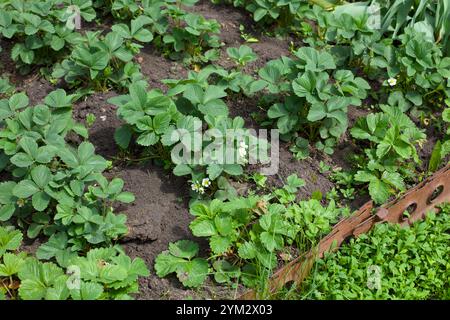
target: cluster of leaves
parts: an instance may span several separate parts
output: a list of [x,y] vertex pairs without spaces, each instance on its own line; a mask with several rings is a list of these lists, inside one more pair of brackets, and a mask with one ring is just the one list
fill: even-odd
[[357,181],[369,183],[369,193],[376,203],[380,204],[385,202],[392,194],[396,194],[397,190],[404,191],[405,189],[404,177],[408,177],[411,179],[415,172],[414,164],[420,164],[421,162],[417,153],[417,147],[421,147],[426,140],[426,136],[422,130],[418,129],[408,116],[401,112],[398,108],[381,105],[383,112],[371,114],[364,118],[359,119],[351,131],[352,136],[357,139],[369,141],[369,148],[365,149],[366,158],[359,164],[360,169],[353,178]]
[[0,299],[47,300],[76,300],[131,299],[129,294],[137,292],[138,286],[137,280],[139,276],[148,276],[149,272],[143,260],[138,258],[132,260],[118,247],[101,248],[88,251],[85,257],[75,257],[69,258],[60,265],[50,262],[42,262],[34,257],[30,257],[24,252],[18,252],[23,237],[20,231],[0,226]]
[[183,285],[187,287],[198,287],[204,282],[209,272],[209,266],[207,260],[200,258],[195,258],[197,255],[200,247],[194,242],[186,240],[181,240],[177,242],[169,244],[169,250],[162,253],[156,258],[155,270],[158,276],[163,277],[172,273],[176,273],[178,278]]
[[220,33],[220,25],[215,19],[206,19],[201,15],[190,13],[184,10],[182,6],[192,6],[199,0],[167,0],[165,6],[165,10],[162,12],[173,20],[174,26],[169,34],[162,36],[162,42],[165,46],[169,56],[176,57],[181,56],[186,61],[192,63],[202,63],[219,59],[219,54],[217,48],[221,46],[220,38],[216,35]]
[[346,130],[348,125],[347,116],[348,105],[361,106],[362,99],[366,98],[369,85],[363,78],[357,77],[349,70],[340,69],[336,70],[336,64],[332,55],[324,51],[320,51],[310,47],[302,47],[295,52],[296,60],[285,57],[270,61],[266,66],[259,70],[259,77],[258,84],[262,83],[264,88],[270,93],[265,99],[264,103],[270,103],[281,98],[281,102],[274,103],[268,110],[268,118],[277,119],[277,126],[284,139],[289,140],[295,139],[296,150],[300,157],[308,156],[308,143],[305,138],[311,142],[315,142],[317,148],[329,154],[333,153],[333,147]]
[[1,77],[0,80],[0,97],[2,98],[8,96],[9,96],[13,93],[15,89],[13,85],[12,85],[7,77]]
[[72,6],[76,6],[79,13],[82,18],[87,21],[91,21],[96,17],[96,13],[92,8],[92,1],[70,0],[20,0],[16,1],[3,1],[0,4],[0,32],[1,36],[7,39],[12,39],[15,43],[11,51],[11,56],[23,73],[30,71],[31,65],[50,65],[66,53],[73,45],[77,44],[81,35],[74,31],[70,10],[67,9]]
[[[194,64],[203,63],[217,59],[219,54],[217,49],[221,44],[217,35],[220,31],[220,25],[215,19],[206,19],[201,15],[188,12],[184,8],[193,6],[199,0],[145,0],[137,2],[130,0],[97,0],[94,5],[105,14],[110,14],[116,19],[126,22],[137,20],[145,21],[147,26],[145,30],[148,37],[154,38],[154,44],[161,49],[168,56],[175,59],[183,59],[185,63]],[[115,26],[115,29],[129,27],[125,24],[121,23],[119,27]]]
[[407,111],[413,107],[415,109],[419,108],[428,113],[431,109],[444,105],[444,99],[450,96],[450,57],[446,57],[438,45],[423,32],[408,27],[399,38],[401,42],[401,46],[393,47],[387,40],[382,43],[378,43],[373,46],[373,57],[370,62],[370,66],[374,71],[380,68],[387,73],[387,78],[396,79],[395,89],[390,91],[388,99],[389,103],[397,105],[402,111]]
[[303,42],[313,47],[325,49],[329,50],[334,56],[339,66],[348,65],[353,65],[360,66],[368,61],[370,57],[369,53],[372,44],[380,40],[381,36],[376,25],[371,25],[371,19],[376,21],[372,15],[378,13],[368,11],[367,3],[359,2],[345,4],[338,6],[332,11],[328,11],[319,6],[306,7],[301,16],[315,23],[314,27],[310,24],[304,23],[302,31],[304,37]]
[[[450,223],[449,206],[447,205],[437,214],[429,213],[424,221],[414,223],[411,227],[406,228],[399,225],[379,224],[369,233],[364,234],[344,245],[335,253],[326,253],[324,258],[317,260],[311,275],[306,279],[302,286],[300,295],[302,299],[413,299],[450,299],[450,289],[448,279],[450,275],[450,266],[447,258],[450,253]],[[374,266],[379,271],[374,275]],[[376,279],[370,279],[378,276],[379,286]],[[374,286],[368,286],[369,281]]]
[[[236,69],[229,71],[211,65],[198,72],[191,71],[186,79],[164,81],[170,88],[166,95],[155,89],[147,91],[146,84],[142,80],[129,85],[129,94],[112,98],[108,101],[117,106],[118,117],[126,123],[115,131],[115,142],[123,149],[129,148],[134,141],[138,146],[145,147],[144,152],[151,157],[157,157],[165,163],[167,167],[172,167],[175,175],[191,175],[192,181],[200,181],[207,176],[212,182],[224,174],[231,175],[241,175],[247,160],[248,146],[267,149],[266,140],[251,136],[245,126],[241,117],[229,118],[229,110],[223,99],[229,94],[225,91],[251,93],[254,89],[250,83],[255,83],[254,78]],[[230,52],[240,67],[256,57],[249,47],[243,47]],[[231,145],[225,145],[226,137],[231,135],[231,132],[236,132]],[[238,152],[240,142],[245,143],[245,155]],[[234,155],[232,161],[225,161],[230,155]],[[200,160],[193,157],[200,153]],[[182,161],[179,156],[190,161]],[[201,123],[206,123],[206,129]],[[183,150],[177,150],[181,145]]]
[[280,32],[294,32],[301,30],[303,13],[310,3],[319,5],[323,8],[330,9],[334,7],[336,1],[320,0],[295,0],[291,1],[279,0],[258,0],[254,1],[246,0],[213,0],[214,3],[218,3],[223,2],[232,4],[236,7],[240,7],[244,8],[252,14],[254,21],[263,26],[276,26]]
[[[304,12],[305,17],[317,23],[317,30],[305,41],[312,46],[327,49],[334,56],[338,66],[348,65],[360,68],[372,79],[395,79],[394,89],[372,95],[381,103],[397,104],[403,111],[413,108],[423,107],[432,108],[436,105],[442,105],[446,96],[450,96],[449,81],[450,60],[446,55],[439,37],[435,37],[433,29],[427,22],[413,19],[410,26],[395,30],[393,37],[383,37],[382,31],[376,28],[367,3],[357,2],[337,7],[332,13],[315,6]],[[402,3],[403,8],[400,15],[408,12],[413,1],[397,1]],[[386,13],[384,19],[392,19],[391,13]],[[406,20],[398,19],[399,27]],[[383,85],[389,87],[386,80]]]
[[359,119],[351,130],[351,134],[354,138],[368,142],[368,147],[364,150],[365,156],[360,157],[358,165],[359,169],[354,176],[354,180],[358,182],[368,183],[368,187],[369,193],[374,201],[379,204],[386,202],[390,196],[406,189],[405,178],[413,179],[415,169],[415,164],[420,164],[421,162],[417,152],[417,147],[421,147],[426,140],[426,136],[423,130],[418,129],[414,122],[398,108],[385,105],[381,105],[382,112],[369,114],[364,117]]
[[153,39],[145,33],[141,34],[142,29],[147,23],[139,18],[131,22],[131,30],[125,25],[114,25],[112,31],[101,37],[101,31],[94,32],[88,31],[85,35],[78,43],[68,58],[64,59],[61,63],[56,65],[51,76],[55,78],[64,78],[65,82],[72,87],[80,87],[87,86],[97,91],[106,91],[112,86],[122,90],[130,85],[130,83],[141,80],[143,76],[140,72],[140,66],[132,61],[134,54],[138,52],[142,45],[133,41],[148,42]]
[[[157,1],[145,0],[140,3],[128,0],[100,1],[67,0],[21,1],[5,1],[0,4],[0,35],[7,39],[12,39],[15,43],[11,51],[11,56],[23,72],[28,72],[34,64],[50,66],[70,54],[62,63],[57,65],[51,76],[58,78],[64,77],[69,84],[74,87],[86,82],[96,90],[106,90],[111,83],[120,88],[126,87],[129,80],[134,81],[141,77],[138,66],[131,62],[133,55],[137,53],[144,43],[150,42],[156,37],[155,43],[164,49],[167,54],[173,54],[174,58],[181,56],[192,63],[205,62],[219,58],[217,48],[221,45],[217,36],[220,31],[220,25],[214,20],[207,20],[203,16],[186,12],[182,7],[195,5],[196,0],[172,1]],[[105,9],[122,22],[112,25],[112,31],[103,37],[98,32],[87,32],[84,36],[75,31],[76,20],[93,21],[96,17],[95,7],[99,11]]]
[[401,0],[388,1],[382,6],[384,11],[381,32],[390,34],[394,38],[403,33],[406,28],[411,27],[422,30],[424,30],[434,38],[437,43],[442,43],[442,46],[447,49],[447,54],[450,50],[450,8],[447,2],[442,0],[423,0],[417,1],[409,0],[405,1]]
[[287,248],[295,245],[300,253],[306,251],[316,244],[319,238],[330,231],[332,225],[340,216],[348,214],[348,210],[336,207],[334,201],[325,206],[321,205],[320,201],[314,199],[306,201],[295,202],[295,195],[300,187],[304,185],[304,181],[293,175],[287,178],[287,184],[283,187],[266,196],[254,196],[234,198],[227,201],[215,199],[211,201],[197,201],[191,205],[190,212],[195,218],[190,225],[193,236],[208,238],[211,255],[208,260],[198,258],[192,259],[198,254],[198,246],[189,241],[182,241],[171,245],[168,252],[164,252],[157,257],[155,267],[158,276],[163,277],[171,273],[176,272],[179,279],[185,286],[198,287],[203,283],[209,274],[213,274],[215,280],[219,283],[232,283],[238,281],[249,287],[259,287],[264,285],[265,281],[278,264],[279,260],[289,261],[293,258]]
[[126,216],[114,214],[110,202],[117,201],[128,203],[135,199],[132,193],[122,192],[123,180],[116,178],[109,182],[101,173],[110,165],[103,157],[96,155],[92,144],[85,141],[79,144],[78,148],[74,148],[65,141],[67,133],[76,133],[87,139],[87,131],[83,126],[73,121],[71,105],[74,97],[60,89],[50,93],[44,100],[44,104],[28,107],[28,97],[23,93],[14,94],[8,99],[0,100],[0,120],[2,129],[0,131],[0,169],[7,172],[11,180],[0,183],[0,221],[9,221],[13,215],[19,226],[26,229],[28,238],[34,238],[42,233],[47,236],[51,236],[49,243],[43,245],[43,258],[66,258],[74,255],[78,251],[83,251],[86,247],[109,243],[128,232],[125,224]]

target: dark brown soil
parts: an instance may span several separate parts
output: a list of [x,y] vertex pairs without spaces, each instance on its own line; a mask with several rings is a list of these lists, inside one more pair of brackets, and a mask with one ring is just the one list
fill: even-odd
[[118,146],[115,144],[113,136],[116,128],[117,128],[122,124],[116,114],[116,107],[113,105],[107,102],[108,99],[117,95],[114,91],[103,93],[96,93],[83,99],[76,104],[74,108],[74,118],[79,122],[86,124],[86,118],[88,114],[93,114],[97,119],[89,130],[89,140],[95,145],[97,153],[110,160],[118,154],[119,150]]
[[158,88],[165,92],[167,90],[167,86],[161,82],[161,80],[168,79],[181,79],[186,77],[188,70],[180,62],[172,61],[163,57],[159,51],[152,47],[147,46],[141,50],[140,54],[138,54],[136,59],[141,66],[141,72],[148,78],[149,88]]

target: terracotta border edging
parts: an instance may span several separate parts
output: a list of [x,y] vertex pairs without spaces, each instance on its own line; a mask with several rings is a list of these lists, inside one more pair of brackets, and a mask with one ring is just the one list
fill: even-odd
[[[330,233],[321,240],[317,246],[306,253],[298,257],[274,273],[269,281],[269,288],[270,292],[274,292],[280,289],[288,282],[292,282],[298,285],[306,278],[317,257],[322,257],[325,252],[338,249],[341,244],[348,238],[352,237],[356,237],[371,230],[374,225],[382,222],[397,223],[405,226],[410,224],[425,217],[426,213],[432,210],[436,212],[436,206],[444,202],[450,202],[450,163],[445,167],[414,187],[410,189],[398,199],[390,202],[376,209],[372,201],[367,202],[351,216],[342,220],[335,225]],[[257,298],[257,294],[253,289],[238,297],[239,300],[252,300]],[[410,211],[409,218],[403,214],[406,210]]]

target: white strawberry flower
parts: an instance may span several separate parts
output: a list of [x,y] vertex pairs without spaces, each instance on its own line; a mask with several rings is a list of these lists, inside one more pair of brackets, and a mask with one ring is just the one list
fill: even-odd
[[191,189],[194,191],[198,192],[199,188],[199,186],[198,182],[193,183],[191,185]]
[[202,183],[201,183],[203,187],[207,187],[206,188],[210,186],[211,184],[211,182],[209,178],[204,178],[203,180],[202,178]]
[[397,79],[395,78],[389,78],[387,81],[388,83],[391,87],[396,85],[397,83]]

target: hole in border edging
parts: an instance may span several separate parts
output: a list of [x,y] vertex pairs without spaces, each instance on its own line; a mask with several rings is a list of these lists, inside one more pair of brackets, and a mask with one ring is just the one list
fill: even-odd
[[440,185],[436,187],[432,193],[427,199],[427,203],[428,205],[432,204],[434,200],[440,196],[444,190],[444,185]]

